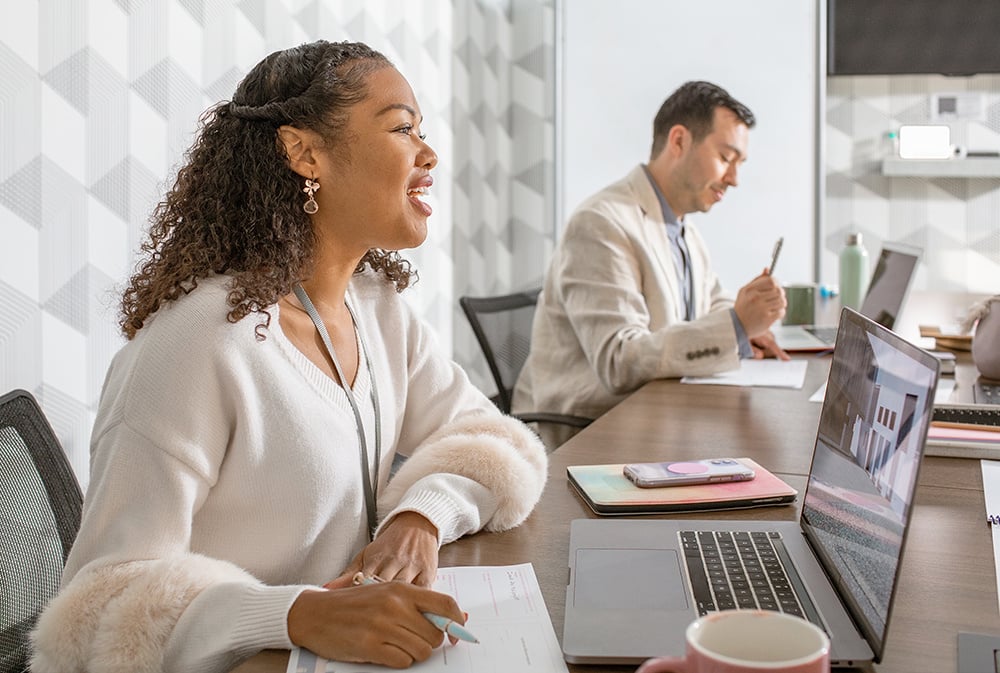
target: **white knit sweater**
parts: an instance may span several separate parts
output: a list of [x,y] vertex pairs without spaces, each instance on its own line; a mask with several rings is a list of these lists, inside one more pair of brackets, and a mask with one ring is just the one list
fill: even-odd
[[[115,357],[106,378],[92,440],[92,468],[81,529],[66,565],[63,589],[43,614],[34,635],[34,673],[77,671],[221,671],[263,648],[290,648],[286,614],[301,590],[333,580],[367,541],[356,421],[343,390],[291,344],[279,327],[277,306],[270,307],[271,320],[254,313],[233,325],[226,320],[227,277],[201,281],[195,291],[161,309]],[[405,509],[421,512],[438,527],[442,544],[482,528],[500,530],[516,526],[529,514],[544,487],[547,464],[543,446],[523,424],[503,416],[440,351],[430,330],[413,315],[384,276],[368,272],[353,279],[348,297],[372,361],[372,373],[361,363],[354,388],[368,437],[370,468],[374,474],[372,375],[377,383],[383,442],[379,472],[380,520]],[[386,485],[395,452],[411,456],[390,484]]]

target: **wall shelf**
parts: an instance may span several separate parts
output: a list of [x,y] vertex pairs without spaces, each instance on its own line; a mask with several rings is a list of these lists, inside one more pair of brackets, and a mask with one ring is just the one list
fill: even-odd
[[1000,158],[994,157],[971,157],[973,158],[924,160],[892,158],[885,159],[882,163],[882,175],[893,177],[946,177],[969,178],[1000,178]]

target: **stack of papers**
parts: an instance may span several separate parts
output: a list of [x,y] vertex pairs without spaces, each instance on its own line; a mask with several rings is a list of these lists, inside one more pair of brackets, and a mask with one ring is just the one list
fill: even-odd
[[926,455],[949,456],[995,459],[1000,458],[1000,406],[990,405],[967,405],[940,403],[935,399],[934,417],[927,432]]

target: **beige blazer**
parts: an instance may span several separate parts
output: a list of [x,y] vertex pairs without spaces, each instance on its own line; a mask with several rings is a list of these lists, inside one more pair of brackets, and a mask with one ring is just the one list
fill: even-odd
[[596,418],[649,380],[690,375],[706,375],[739,367],[738,342],[729,309],[733,306],[732,297],[725,293],[713,271],[704,241],[694,226],[685,222],[685,238],[691,257],[695,319],[684,320],[684,302],[659,201],[641,164],[623,179],[592,196],[573,213],[554,252],[536,309],[530,354],[515,386],[512,408],[514,412],[536,411],[571,413]]

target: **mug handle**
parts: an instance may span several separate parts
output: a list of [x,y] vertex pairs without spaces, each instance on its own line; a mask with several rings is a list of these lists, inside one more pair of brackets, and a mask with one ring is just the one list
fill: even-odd
[[659,657],[646,660],[634,673],[685,673],[687,670],[687,662],[686,658],[678,657]]

